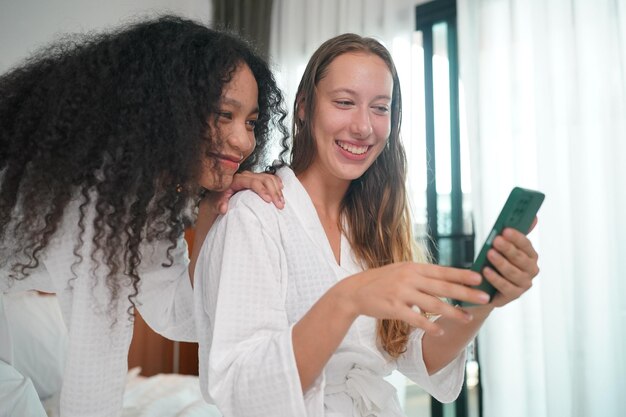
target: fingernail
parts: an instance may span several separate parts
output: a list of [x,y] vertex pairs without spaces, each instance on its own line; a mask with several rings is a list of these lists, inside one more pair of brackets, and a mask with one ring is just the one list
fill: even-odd
[[488,302],[490,301],[490,296],[486,293],[481,293],[479,296],[479,298],[481,301]]

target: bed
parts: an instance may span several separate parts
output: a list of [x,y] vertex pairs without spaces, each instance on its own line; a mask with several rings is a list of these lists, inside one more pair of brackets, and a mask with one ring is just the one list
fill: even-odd
[[[58,417],[58,394],[60,389],[65,348],[66,331],[55,296],[43,295],[33,292],[0,295],[0,336],[6,331],[14,344],[21,348],[10,352],[10,361],[15,367],[2,363],[7,366],[6,373],[0,369],[0,384],[3,388],[0,394],[8,392],[6,388],[19,387],[22,391],[17,402],[18,408],[12,411],[21,410],[31,416],[32,407],[38,408],[40,399],[46,414],[50,417]],[[124,397],[122,417],[222,417],[216,407],[205,402],[201,395],[198,376],[175,374],[159,374],[148,377],[140,375],[142,368],[136,367],[128,371]],[[0,402],[7,406],[12,399],[0,396]],[[3,411],[4,407],[0,407],[0,417],[4,416]],[[16,375],[8,373],[14,370]],[[6,377],[3,384],[2,375]],[[5,320],[10,316],[12,320]]]
[[149,377],[140,376],[140,368],[134,368],[129,371],[124,399],[123,417],[222,417],[214,405],[207,404],[203,399],[200,391],[198,377],[190,375],[170,374],[161,374]]

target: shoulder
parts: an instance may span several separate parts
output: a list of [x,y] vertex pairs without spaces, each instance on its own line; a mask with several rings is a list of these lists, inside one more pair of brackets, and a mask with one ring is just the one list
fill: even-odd
[[275,239],[279,239],[282,233],[297,217],[297,211],[290,196],[290,189],[300,184],[290,168],[280,168],[276,175],[280,177],[284,184],[283,193],[286,201],[285,208],[279,209],[273,204],[265,201],[253,191],[245,190],[238,192],[229,200],[227,213],[218,217],[211,230],[215,230],[214,235],[237,233],[245,233],[247,236],[259,232],[271,235]]
[[265,219],[273,218],[277,215],[278,210],[273,203],[269,203],[263,200],[258,194],[251,190],[244,190],[236,193],[228,202],[228,210],[222,217],[227,218],[238,217],[246,214]]
[[[237,193],[229,200],[228,211],[224,216],[229,216],[231,212],[240,211],[249,211],[259,216],[268,217],[279,217],[280,213],[284,211],[277,208],[273,203],[269,203],[263,200],[258,194],[251,190],[244,190]],[[291,169],[287,167],[281,167],[276,174],[282,181],[284,186],[284,192],[288,192],[298,181]]]

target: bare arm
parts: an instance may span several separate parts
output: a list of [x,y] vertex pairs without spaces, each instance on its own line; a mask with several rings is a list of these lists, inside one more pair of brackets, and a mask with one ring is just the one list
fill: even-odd
[[437,321],[443,330],[444,328],[444,334],[439,337],[434,337],[428,333],[424,334],[422,341],[422,349],[424,361],[426,368],[431,375],[435,373],[446,366],[464,350],[469,343],[476,335],[483,324],[494,307],[491,304],[486,306],[474,307],[467,308],[468,312],[471,312],[473,318],[470,322],[462,323],[443,317]]
[[531,287],[533,278],[538,274],[539,270],[537,265],[538,257],[531,243],[526,236],[514,229],[506,229],[501,236],[496,237],[494,241],[494,249],[489,250],[488,259],[501,274],[490,268],[486,268],[483,272],[485,278],[497,288],[498,292],[489,305],[466,308],[473,316],[473,320],[467,323],[460,323],[443,316],[438,322],[445,333],[442,337],[434,337],[428,334],[424,335],[422,343],[424,361],[430,374],[437,372],[453,360],[467,345],[475,336],[487,318],[494,308],[503,306],[518,298]]
[[416,327],[420,327],[433,334],[439,334],[442,329],[439,324],[431,322],[411,308],[416,305],[423,310],[439,314],[453,321],[468,322],[468,315],[463,311],[441,301],[438,297],[443,296],[466,300],[480,304],[485,303],[487,295],[483,292],[468,288],[467,285],[475,285],[480,279],[479,274],[469,271],[423,264],[401,263],[373,269],[354,275],[343,280],[330,289],[305,315],[294,327],[292,335],[294,353],[303,391],[311,386],[343,339],[354,321],[360,314],[378,318],[401,319]]

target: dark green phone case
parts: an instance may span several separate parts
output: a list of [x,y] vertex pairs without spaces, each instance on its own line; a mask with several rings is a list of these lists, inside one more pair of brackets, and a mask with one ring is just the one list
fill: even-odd
[[[494,268],[487,259],[487,252],[492,246],[493,241],[496,236],[502,233],[503,229],[508,227],[512,227],[525,234],[528,233],[530,227],[545,197],[543,193],[533,190],[515,187],[511,192],[506,202],[476,259],[470,269],[480,273],[487,266]],[[482,283],[474,287],[488,293],[492,298],[497,291],[487,280],[483,278]],[[470,306],[475,304],[465,302],[461,302],[461,306]]]

